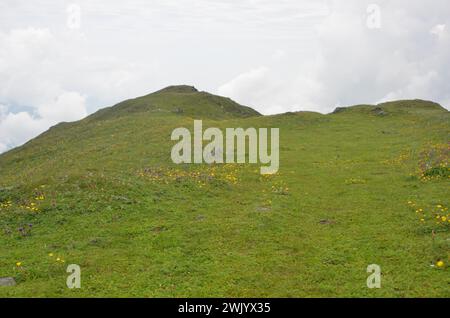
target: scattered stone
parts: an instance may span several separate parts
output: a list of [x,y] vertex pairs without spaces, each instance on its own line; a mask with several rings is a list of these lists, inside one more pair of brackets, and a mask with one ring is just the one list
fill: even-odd
[[271,211],[271,207],[265,206],[260,206],[255,209],[259,212],[267,212]]
[[94,238],[90,240],[89,243],[91,245],[98,245],[101,241],[102,240],[98,238]]
[[132,200],[125,196],[117,196],[115,195],[111,197],[113,198],[113,199],[117,201],[121,201],[126,204],[132,204],[133,202]]
[[197,221],[201,221],[205,219],[205,216],[201,215],[198,215],[196,218]]
[[387,112],[385,111],[380,107],[375,107],[372,111],[375,115],[379,116],[383,116],[387,115]]
[[157,226],[153,228],[152,227],[151,231],[157,233],[163,232],[168,230],[166,226]]
[[16,284],[16,282],[14,278],[10,277],[4,277],[0,278],[0,286],[15,286]]
[[331,220],[323,219],[319,221],[319,224],[325,225],[329,225],[334,224],[337,222],[333,220]]

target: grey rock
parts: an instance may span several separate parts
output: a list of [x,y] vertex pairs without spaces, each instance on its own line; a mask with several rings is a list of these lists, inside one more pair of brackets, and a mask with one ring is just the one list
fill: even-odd
[[377,107],[372,110],[372,111],[375,115],[382,116],[386,116],[387,114],[387,112],[383,109],[381,107]]
[[196,218],[197,221],[203,221],[205,218],[205,216],[203,215],[198,215]]
[[4,277],[0,278],[0,286],[15,286],[16,284],[16,282],[14,278],[10,277]]
[[325,225],[329,225],[334,224],[337,222],[333,220],[323,219],[319,221],[319,224]]
[[154,227],[150,230],[153,232],[158,233],[167,231],[169,229],[165,226],[158,226]]
[[261,212],[267,212],[271,211],[271,207],[265,206],[260,206],[256,208],[256,211]]

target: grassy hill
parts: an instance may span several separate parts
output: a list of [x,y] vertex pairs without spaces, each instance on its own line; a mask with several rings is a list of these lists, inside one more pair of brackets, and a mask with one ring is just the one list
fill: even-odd
[[193,86],[171,86],[154,93],[141,97],[125,101],[110,108],[106,108],[101,110],[90,117],[91,120],[110,119],[128,115],[134,113],[154,112],[161,113],[172,113],[181,115],[215,119],[225,119],[237,117],[247,117],[261,115],[251,108],[240,105],[228,98],[213,95],[206,92],[198,92]]
[[[265,297],[339,297],[450,297],[448,268],[450,245],[449,221],[442,219],[449,214],[449,149],[450,113],[435,103],[417,100],[348,107],[327,115],[309,112],[290,113],[274,116],[264,116],[229,99],[198,91],[190,86],[174,86],[100,111],[78,122],[60,124],[33,140],[0,156],[0,277],[14,277],[18,283],[16,287],[0,287],[0,296],[100,297],[104,296],[177,297]],[[174,165],[170,158],[172,129],[183,126],[192,129],[193,119],[204,119],[204,126],[225,127],[280,127],[280,171],[277,175],[265,176],[259,175],[259,165]],[[82,289],[70,291],[66,286],[66,264],[80,264],[82,272]],[[382,269],[382,289],[368,289],[366,268],[369,264],[379,264]]]

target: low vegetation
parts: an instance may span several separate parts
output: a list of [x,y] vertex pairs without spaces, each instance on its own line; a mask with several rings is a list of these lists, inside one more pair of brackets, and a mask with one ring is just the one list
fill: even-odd
[[[15,287],[0,287],[0,296],[15,297],[31,296],[72,297],[266,297],[449,297],[450,206],[449,167],[449,147],[450,119],[448,111],[436,104],[424,101],[403,101],[371,106],[350,107],[328,115],[303,112],[265,117],[228,99],[200,92],[190,87],[173,87],[162,91],[103,110],[79,122],[61,124],[23,146],[0,156],[0,277],[14,277],[17,283]],[[219,127],[280,127],[280,171],[275,175],[261,176],[258,165],[175,165],[170,161],[171,131],[177,127],[191,127],[194,119],[204,119],[204,125]],[[77,264],[81,266],[82,288],[70,290],[66,286],[67,264]],[[368,264],[379,264],[382,270],[382,289],[369,289],[366,285]]]

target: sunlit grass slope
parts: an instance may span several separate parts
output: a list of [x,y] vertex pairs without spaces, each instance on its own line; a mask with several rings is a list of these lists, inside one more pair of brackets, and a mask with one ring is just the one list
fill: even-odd
[[[449,223],[442,221],[448,212],[450,194],[448,170],[449,113],[437,104],[424,101],[399,101],[376,106],[364,105],[341,109],[329,115],[304,112],[270,116],[263,116],[228,99],[201,92],[187,86],[176,86],[105,109],[79,122],[60,124],[27,144],[0,156],[0,277],[15,277],[16,287],[0,287],[0,296],[112,297],[209,297],[340,297],[450,297],[448,268],[450,244]],[[260,176],[259,165],[174,165],[170,158],[170,134],[175,127],[187,127],[192,131],[193,119],[204,119],[204,127],[280,127],[280,169],[277,175]],[[82,288],[77,291],[66,288],[67,264],[81,265]],[[382,270],[382,289],[368,289],[366,268],[369,264],[379,264]]]

